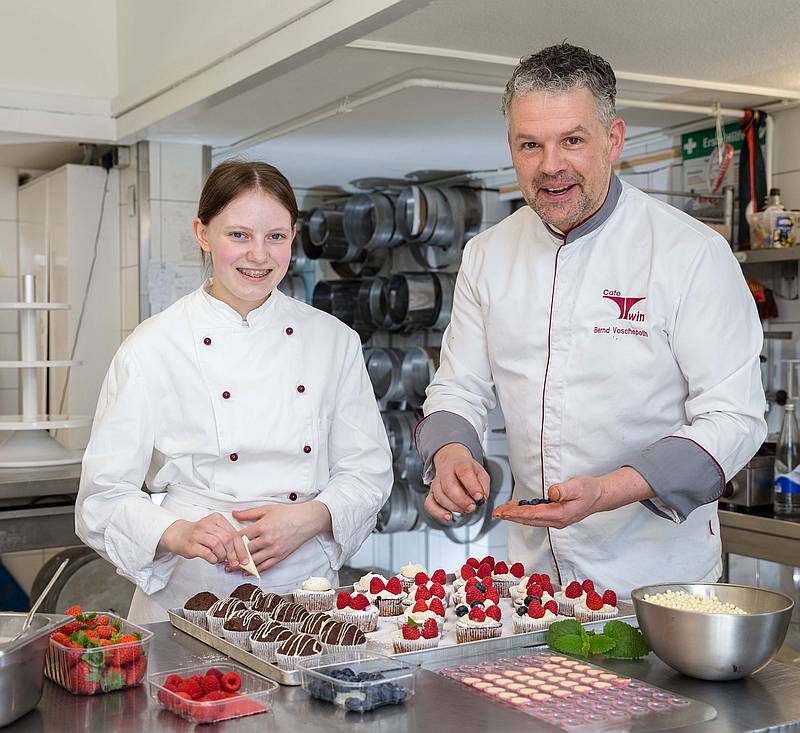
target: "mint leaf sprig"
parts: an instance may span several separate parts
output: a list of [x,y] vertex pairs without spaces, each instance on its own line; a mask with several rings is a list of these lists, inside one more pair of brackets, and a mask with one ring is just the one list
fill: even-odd
[[625,622],[613,620],[606,623],[601,634],[586,630],[577,620],[569,619],[551,624],[548,630],[547,643],[549,648],[564,653],[586,657],[592,654],[601,654],[613,658],[624,658],[637,659],[646,655],[651,651],[641,632]]

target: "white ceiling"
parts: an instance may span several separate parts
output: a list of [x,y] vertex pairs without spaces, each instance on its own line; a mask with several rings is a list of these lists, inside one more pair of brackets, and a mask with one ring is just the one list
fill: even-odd
[[[419,169],[474,170],[501,167],[509,163],[498,96],[487,93],[417,89],[401,91],[309,125],[307,121],[318,112],[341,104],[346,98],[384,87],[400,78],[421,77],[476,82],[502,88],[510,73],[510,66],[425,55],[412,55],[342,47],[234,98],[182,118],[167,120],[148,131],[153,139],[192,141],[213,145],[216,161],[225,156],[226,147],[260,133],[270,139],[234,148],[237,154],[277,163],[297,187],[342,186],[355,179],[376,176],[398,177]],[[515,58],[565,39],[602,55],[618,70],[754,84],[800,90],[800,4],[795,0],[771,0],[754,6],[751,0],[561,0],[555,3],[526,0],[434,0],[426,6],[368,36],[369,40],[446,48]],[[625,81],[618,84],[620,97],[680,101],[706,105],[716,101],[735,108],[767,100],[651,86]],[[622,117],[638,131],[691,121],[694,115],[622,109]],[[281,135],[287,124],[299,128]]]

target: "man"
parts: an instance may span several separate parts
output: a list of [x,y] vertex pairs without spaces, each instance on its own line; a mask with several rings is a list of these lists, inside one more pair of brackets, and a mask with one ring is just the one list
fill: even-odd
[[[508,83],[503,101],[511,155],[526,206],[468,242],[457,281],[451,322],[443,338],[440,367],[430,387],[416,438],[431,489],[425,503],[430,514],[447,521],[454,512],[469,512],[488,495],[488,477],[482,466],[487,413],[499,400],[506,422],[509,456],[515,480],[513,500],[495,510],[494,515],[514,523],[509,529],[509,559],[524,562],[528,571],[552,572],[561,582],[588,577],[626,596],[638,585],[661,581],[717,581],[721,572],[721,550],[716,502],[726,483],[753,455],[767,434],[759,363],[762,335],[754,303],[726,240],[700,222],[620,181],[611,170],[622,151],[626,124],[615,115],[615,75],[606,61],[584,49],[562,43],[522,60]],[[549,498],[552,503],[520,507],[518,499]]]

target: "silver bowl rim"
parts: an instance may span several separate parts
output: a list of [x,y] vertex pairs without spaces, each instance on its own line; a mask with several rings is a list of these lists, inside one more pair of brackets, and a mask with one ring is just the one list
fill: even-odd
[[[768,616],[779,613],[792,612],[795,602],[791,597],[779,591],[749,585],[737,584],[704,582],[674,582],[654,583],[637,587],[631,591],[631,600],[650,606],[661,608],[669,608],[647,601],[641,597],[645,592],[650,592],[650,589],[659,588],[694,586],[701,586],[713,588],[738,588],[756,591],[780,597],[787,603],[786,607],[775,611],[755,612],[747,612],[747,616],[754,617]],[[730,614],[693,611],[686,609],[670,609],[670,610],[688,613],[702,613],[708,616],[725,616]]]

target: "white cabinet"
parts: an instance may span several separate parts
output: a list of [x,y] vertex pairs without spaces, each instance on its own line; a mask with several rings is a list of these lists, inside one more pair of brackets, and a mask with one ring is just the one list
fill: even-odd
[[[40,376],[40,403],[48,413],[93,415],[102,381],[111,360],[119,345],[121,329],[119,192],[118,173],[94,166],[66,165],[23,186],[19,192],[19,273],[36,275],[36,299],[69,304],[70,310],[41,314],[38,326],[38,346],[40,359],[68,360],[75,343],[75,359],[83,363],[72,367],[68,382],[66,368],[51,368]],[[56,431],[56,438],[68,448],[81,449],[85,447],[89,434],[89,428]],[[99,226],[96,259],[89,283]]]

